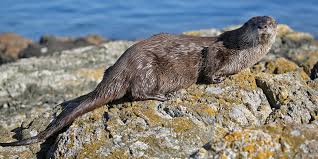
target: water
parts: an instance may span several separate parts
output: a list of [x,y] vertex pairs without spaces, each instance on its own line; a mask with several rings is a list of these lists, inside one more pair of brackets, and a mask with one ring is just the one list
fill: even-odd
[[222,28],[229,25],[242,23],[252,16],[259,15],[270,15],[276,18],[281,23],[287,24],[296,30],[312,33],[316,37],[318,37],[318,33],[317,29],[318,25],[318,0],[262,0],[230,0],[226,1],[220,0],[216,1],[210,0],[185,0],[181,1],[163,0],[158,1],[140,0],[134,0],[130,1],[122,0],[52,0],[48,1],[40,0],[0,0],[0,32],[16,32],[32,39],[37,39],[44,34],[51,34],[65,36],[79,36],[94,33],[113,39],[130,39],[143,38],[159,32],[179,33],[184,31],[208,28]]

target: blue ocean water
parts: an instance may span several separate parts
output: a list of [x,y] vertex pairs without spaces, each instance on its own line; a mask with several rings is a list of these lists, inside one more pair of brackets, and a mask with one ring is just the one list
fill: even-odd
[[179,0],[162,0],[158,1],[142,0],[89,0],[51,0],[47,1],[39,0],[0,0],[0,32],[16,32],[32,39],[37,39],[44,34],[50,34],[66,36],[79,36],[94,33],[113,39],[130,39],[143,38],[159,32],[179,33],[184,31],[207,28],[222,28],[229,25],[238,24],[242,23],[252,16],[259,15],[270,15],[276,18],[281,23],[289,24],[293,29],[300,31],[309,32],[318,37],[318,0],[217,0]]

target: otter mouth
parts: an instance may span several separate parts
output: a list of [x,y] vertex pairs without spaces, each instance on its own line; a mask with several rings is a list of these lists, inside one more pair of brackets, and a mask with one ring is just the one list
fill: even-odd
[[260,29],[258,30],[260,35],[263,36],[270,36],[274,34],[275,30],[275,28],[273,27],[265,27],[267,28]]
[[263,33],[259,35],[259,40],[263,42],[265,42],[272,38],[273,36],[273,34],[271,33]]

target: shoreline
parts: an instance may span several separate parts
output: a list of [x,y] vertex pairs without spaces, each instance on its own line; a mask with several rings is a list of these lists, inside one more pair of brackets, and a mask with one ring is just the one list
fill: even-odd
[[[260,61],[252,67],[230,77],[220,84],[199,85],[195,84],[189,88],[178,91],[171,95],[169,101],[161,102],[152,100],[128,102],[103,106],[78,118],[64,131],[43,143],[19,147],[0,147],[0,158],[129,158],[211,158],[219,156],[230,158],[318,158],[318,152],[318,97],[318,43],[310,34],[295,31],[285,25],[279,25],[277,38],[270,52]],[[95,88],[103,77],[104,69],[112,66],[125,50],[136,42],[122,40],[105,42],[99,45],[61,51],[48,56],[28,58],[0,66],[0,142],[6,142],[23,139],[37,134],[44,129],[56,116],[63,109],[59,103],[86,93]],[[213,36],[222,32],[214,28],[204,30],[184,32],[184,34],[195,36]]]

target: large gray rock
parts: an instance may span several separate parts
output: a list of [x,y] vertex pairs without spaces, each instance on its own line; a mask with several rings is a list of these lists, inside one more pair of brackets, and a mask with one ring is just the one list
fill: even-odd
[[[285,26],[280,26],[279,39],[283,37],[285,42],[277,41],[270,54],[250,69],[244,70],[219,84],[203,85],[193,85],[189,88],[178,91],[170,95],[170,100],[165,102],[153,101],[123,102],[118,104],[106,105],[82,116],[75,120],[73,124],[57,135],[43,143],[19,147],[0,147],[0,158],[105,158],[197,158],[240,157],[245,158],[294,157],[298,158],[307,157],[318,157],[317,129],[318,125],[317,115],[318,109],[318,85],[317,80],[311,80],[306,69],[312,67],[309,58],[303,58],[303,62],[295,57],[293,61],[287,60],[293,53],[282,53],[288,48],[293,51],[302,50],[305,57],[312,55],[311,52],[317,51],[317,44],[305,34],[293,32]],[[106,43],[96,47],[86,47],[78,49],[59,52],[47,57],[24,59],[17,62],[0,66],[0,141],[10,141],[34,136],[46,127],[56,116],[61,110],[59,103],[88,92],[93,89],[101,79],[104,69],[112,65],[116,60],[133,42],[120,41]],[[213,29],[187,33],[193,35],[218,35],[221,31]]]

